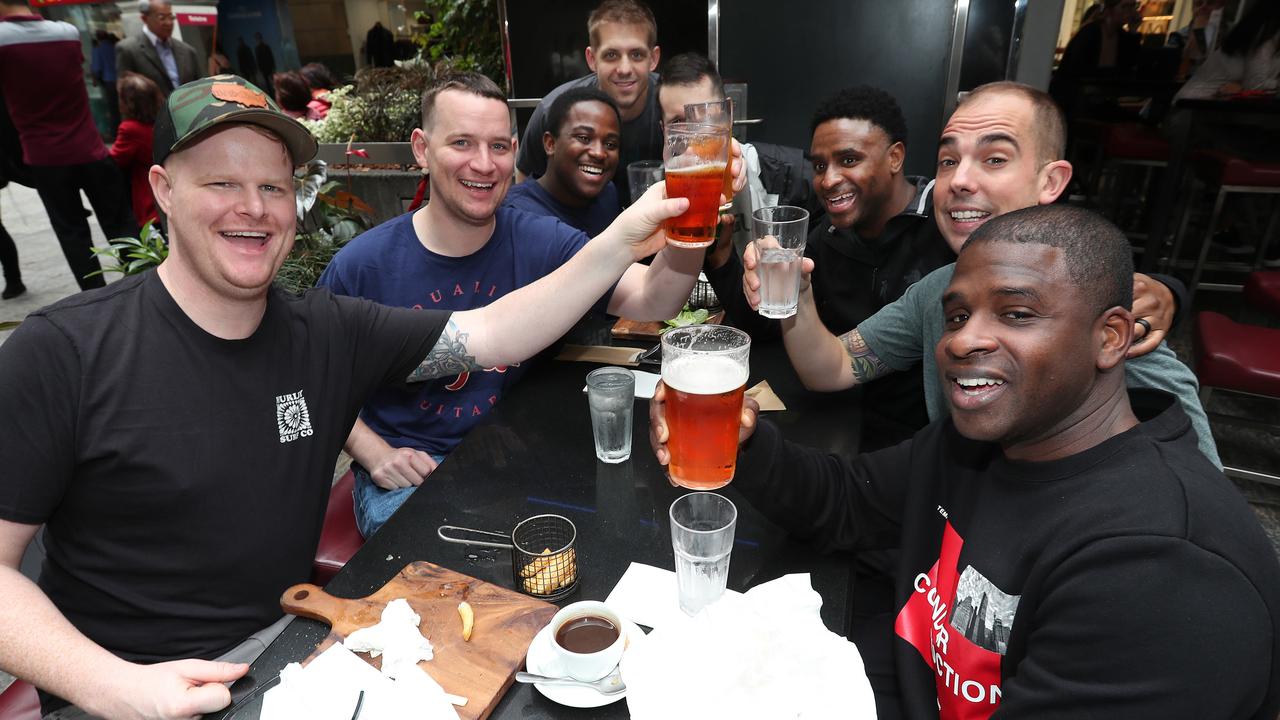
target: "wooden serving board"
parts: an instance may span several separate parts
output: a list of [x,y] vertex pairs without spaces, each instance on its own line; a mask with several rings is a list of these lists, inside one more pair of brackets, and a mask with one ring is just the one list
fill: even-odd
[[[667,327],[665,323],[660,321],[640,322],[620,317],[611,330],[612,337],[623,339],[650,340],[656,341],[660,338],[662,330]],[[724,311],[720,310],[709,316],[704,324],[720,324],[724,318]]]
[[[558,610],[556,606],[421,560],[410,564],[375,593],[360,599],[343,599],[332,596],[313,584],[298,584],[285,591],[280,602],[286,612],[328,623],[333,631],[317,648],[313,657],[356,630],[379,623],[385,604],[401,597],[421,616],[421,630],[434,647],[434,659],[418,664],[448,692],[469,698],[468,705],[456,708],[462,720],[481,720],[487,718],[512,682],[516,671],[522,667],[530,642]],[[463,641],[457,606],[463,599],[470,603],[476,615],[471,641]],[[380,668],[380,658],[369,661]]]

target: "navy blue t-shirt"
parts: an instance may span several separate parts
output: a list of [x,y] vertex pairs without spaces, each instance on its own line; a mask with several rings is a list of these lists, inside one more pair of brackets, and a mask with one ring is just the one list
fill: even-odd
[[555,198],[532,177],[510,188],[503,205],[537,214],[554,216],[566,224],[585,232],[590,237],[597,236],[612,223],[621,212],[616,184],[606,183],[602,192],[591,204],[583,208],[572,207],[564,204]]
[[[466,257],[448,257],[430,251],[419,242],[409,212],[357,236],[335,256],[318,282],[335,293],[366,298],[388,306],[461,311],[481,307],[556,270],[588,242],[589,236],[550,217],[536,216],[513,208],[498,208],[493,235],[483,248]],[[520,363],[421,383],[410,390],[385,389],[375,392],[362,410],[361,418],[393,447],[414,447],[437,456],[449,453],[472,427],[478,424],[500,398],[505,388],[521,376],[524,369]],[[609,292],[596,307],[602,311],[608,306]]]

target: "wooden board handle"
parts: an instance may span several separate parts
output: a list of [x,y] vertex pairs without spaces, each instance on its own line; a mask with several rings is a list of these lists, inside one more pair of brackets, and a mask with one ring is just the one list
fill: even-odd
[[324,622],[332,626],[338,618],[342,617],[344,603],[351,602],[342,600],[331,595],[318,586],[308,583],[301,583],[288,588],[281,597],[281,606],[288,613]]

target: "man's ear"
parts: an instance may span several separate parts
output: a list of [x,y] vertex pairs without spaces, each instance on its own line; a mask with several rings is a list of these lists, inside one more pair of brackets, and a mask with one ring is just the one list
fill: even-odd
[[148,174],[148,181],[157,204],[163,213],[167,216],[171,214],[173,185],[168,171],[161,165],[151,165]]
[[1049,162],[1040,172],[1040,191],[1038,200],[1040,205],[1046,205],[1054,203],[1067,188],[1071,178],[1073,170],[1071,164],[1064,160]]
[[1133,339],[1134,322],[1132,313],[1127,309],[1117,306],[1107,310],[1098,318],[1096,325],[1099,342],[1096,360],[1096,365],[1099,370],[1112,370],[1124,359]]
[[586,60],[589,68],[592,73],[596,73],[596,57],[592,47],[588,46],[585,51]]
[[415,128],[411,134],[411,148],[415,160],[423,171],[430,173],[427,149],[427,139],[424,131],[420,128]]
[[660,46],[653,46],[651,54],[651,60],[649,70],[649,72],[653,72],[659,64],[661,52]]
[[889,147],[888,151],[891,170],[895,175],[902,172],[905,159],[905,145],[901,142],[895,142]]
[[545,131],[542,138],[542,142],[546,156],[550,158],[553,154],[555,143],[555,138],[550,131]]

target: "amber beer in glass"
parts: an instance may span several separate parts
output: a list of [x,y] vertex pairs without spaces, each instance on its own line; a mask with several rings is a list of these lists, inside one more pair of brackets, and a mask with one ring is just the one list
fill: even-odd
[[687,197],[690,202],[689,208],[682,214],[663,223],[669,244],[680,247],[706,247],[715,240],[718,225],[720,200],[724,174],[728,165],[729,135],[726,129],[712,125],[689,123],[675,123],[665,126],[664,161],[667,197]]
[[[684,106],[685,122],[694,123],[712,124],[728,129],[731,136],[733,131],[733,112],[731,99],[727,98],[722,100],[699,103],[691,103]],[[731,208],[734,195],[731,161],[732,153],[730,153],[730,162],[726,164],[723,180],[722,193],[726,201],[720,206],[720,212],[726,212]]]
[[722,487],[732,480],[735,470],[743,397],[748,376],[749,336],[738,329],[715,325],[701,325],[670,330],[662,336],[662,378],[666,388],[666,421],[669,429],[668,448],[670,454],[669,475],[677,485],[696,490],[708,490]]

